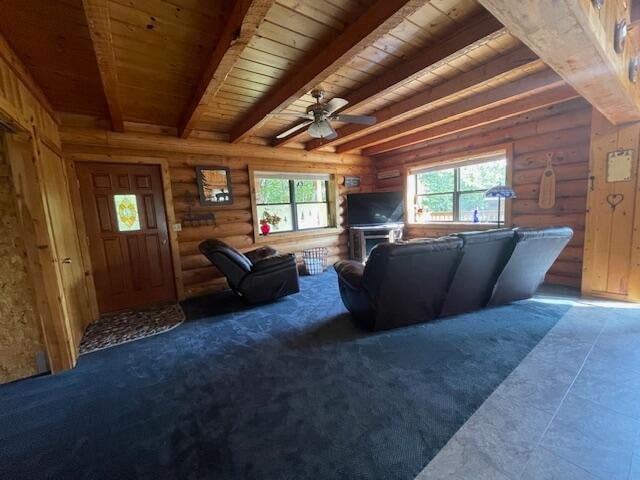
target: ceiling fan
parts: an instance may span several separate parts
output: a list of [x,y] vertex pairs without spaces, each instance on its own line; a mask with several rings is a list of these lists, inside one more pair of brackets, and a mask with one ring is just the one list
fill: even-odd
[[276,136],[279,139],[284,138],[308,126],[307,134],[315,138],[319,138],[331,140],[339,136],[329,121],[335,121],[367,125],[372,125],[376,123],[376,118],[373,116],[336,114],[335,112],[348,104],[347,100],[340,98],[334,98],[328,102],[323,102],[324,94],[323,90],[312,90],[311,95],[316,99],[316,103],[308,106],[306,114],[298,113],[291,113],[283,112],[269,114],[273,116],[292,117],[304,119],[304,121]]

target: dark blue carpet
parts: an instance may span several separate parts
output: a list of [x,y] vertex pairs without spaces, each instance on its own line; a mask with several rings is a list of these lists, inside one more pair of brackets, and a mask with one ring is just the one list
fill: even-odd
[[232,296],[225,295],[186,302],[187,323],[168,333],[83,356],[76,369],[55,376],[36,378],[0,387],[0,478],[15,479],[269,479],[412,479],[567,310],[567,306],[530,301],[374,335],[354,328],[339,298],[334,271],[319,276],[302,278],[302,293],[265,306],[245,310]]

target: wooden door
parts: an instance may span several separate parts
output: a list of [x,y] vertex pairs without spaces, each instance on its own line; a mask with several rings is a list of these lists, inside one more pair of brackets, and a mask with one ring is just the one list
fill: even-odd
[[[611,125],[601,114],[594,109],[592,124],[590,164],[590,186],[588,194],[588,207],[585,237],[584,259],[582,289],[583,293],[623,300],[640,301],[640,191],[640,180],[638,176],[638,150],[640,146],[640,122],[618,126]],[[608,175],[609,164],[608,157],[611,152],[631,151],[630,175],[625,179],[613,182]]]
[[55,262],[59,265],[60,278],[64,295],[64,308],[67,314],[71,327],[72,339],[75,348],[79,347],[85,327],[95,318],[91,311],[88,288],[85,279],[85,271],[78,238],[77,229],[74,221],[64,161],[58,153],[53,151],[42,143],[39,150],[40,164],[40,173],[43,180],[42,185],[46,208],[49,219],[51,234],[55,248]]
[[159,166],[97,163],[78,163],[77,168],[87,234],[99,307],[101,312],[111,312],[146,305],[175,301],[176,295],[161,177]]
[[16,190],[18,211],[31,275],[35,286],[37,305],[52,372],[57,372],[74,366],[77,358],[79,345],[86,325],[95,319],[95,309],[92,300],[92,287],[87,284],[86,270],[79,246],[79,240],[72,210],[65,167],[60,155],[38,140],[36,134],[23,133],[19,135],[6,135],[7,156],[10,160],[14,186]]

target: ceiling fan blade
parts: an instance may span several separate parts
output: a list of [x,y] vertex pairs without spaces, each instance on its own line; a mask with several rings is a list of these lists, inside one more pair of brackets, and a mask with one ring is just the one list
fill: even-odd
[[272,116],[292,118],[312,119],[312,115],[311,117],[308,113],[302,113],[280,112],[274,112],[267,115]]
[[327,114],[330,114],[342,108],[349,103],[349,101],[345,99],[335,97],[327,103],[325,105],[325,110]]
[[343,122],[352,123],[366,125],[374,125],[377,121],[376,117],[372,116],[360,115],[346,115],[336,114],[338,115],[333,115],[328,119]]
[[293,127],[281,133],[275,137],[279,139],[284,138],[292,134],[313,123],[311,120],[307,120],[307,121],[300,123]]
[[311,137],[317,138],[332,139],[337,137],[337,133],[327,120],[323,120],[319,122],[314,122],[309,128],[308,132]]

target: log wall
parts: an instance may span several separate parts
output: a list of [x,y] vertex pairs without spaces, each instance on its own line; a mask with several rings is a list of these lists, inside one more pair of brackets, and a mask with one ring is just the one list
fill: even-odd
[[[574,238],[552,267],[547,277],[547,282],[575,287],[580,287],[584,240],[590,135],[591,107],[582,100],[575,100],[484,127],[441,138],[434,141],[373,158],[376,171],[383,171],[414,163],[429,163],[430,159],[447,155],[454,155],[498,145],[511,144],[513,152],[513,186],[519,198],[511,200],[511,220],[514,226],[538,226],[567,225],[574,229]],[[538,207],[539,184],[542,173],[546,165],[546,155],[549,151],[554,153],[553,164],[557,179],[556,192],[556,203],[553,209],[544,210]],[[475,230],[477,226],[408,226],[406,232],[408,238],[423,237],[436,237],[462,230]],[[376,182],[376,190],[390,190],[403,188],[405,181],[404,177]]]
[[[256,245],[253,236],[253,223],[248,168],[281,168],[288,171],[311,168],[338,174],[339,218],[344,218],[342,205],[346,191],[342,184],[345,175],[361,176],[361,187],[349,192],[372,191],[374,185],[371,163],[367,158],[355,155],[340,155],[317,152],[313,153],[285,148],[273,148],[243,144],[238,145],[193,139],[184,140],[151,134],[116,134],[95,130],[90,131],[63,127],[62,131],[64,156],[69,161],[129,161],[133,163],[151,158],[166,159],[171,185],[171,198],[166,198],[167,210],[172,210],[182,229],[177,235],[179,255],[179,271],[176,276],[178,282],[182,282],[185,298],[217,292],[228,287],[220,272],[198,251],[198,243],[209,238],[218,238],[245,252],[265,244]],[[295,252],[301,262],[301,251],[306,248],[320,246],[329,248],[329,263],[348,256],[347,235],[342,227],[324,233],[318,232],[272,235],[269,244],[283,252]],[[227,206],[199,206],[195,170],[198,165],[216,165],[229,167],[233,194],[233,203]],[[215,224],[189,225],[182,222],[190,207],[193,214],[214,212],[216,220]],[[188,197],[197,200],[194,205],[187,202]]]

